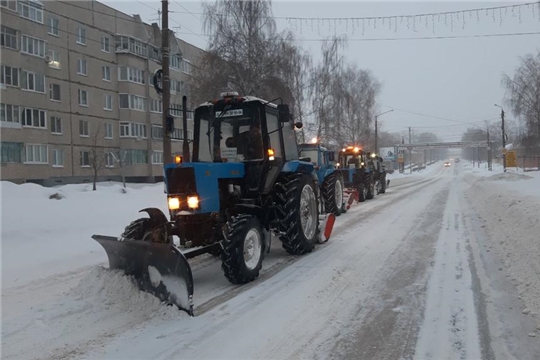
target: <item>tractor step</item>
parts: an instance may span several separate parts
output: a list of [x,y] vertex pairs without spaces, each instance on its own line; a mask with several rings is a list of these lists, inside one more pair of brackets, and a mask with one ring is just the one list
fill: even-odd
[[194,288],[191,268],[185,256],[173,245],[154,242],[127,240],[120,241],[117,237],[98,235],[93,235],[92,238],[102,245],[108,256],[110,268],[123,270],[125,274],[133,276],[136,280],[140,289],[154,295],[163,301],[177,306],[186,312],[193,317],[193,296]]

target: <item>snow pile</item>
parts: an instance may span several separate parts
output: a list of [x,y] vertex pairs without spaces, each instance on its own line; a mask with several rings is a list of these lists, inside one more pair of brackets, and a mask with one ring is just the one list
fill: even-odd
[[481,180],[494,181],[516,181],[532,179],[533,177],[526,175],[518,173],[510,172],[506,172],[502,173],[496,174],[486,178],[481,179]]
[[[127,276],[120,270],[112,270],[101,267],[96,267],[85,277],[81,281],[78,286],[70,290],[67,294],[77,300],[88,300],[92,298],[91,302],[95,304],[94,310],[100,312],[104,309],[116,308],[126,312],[130,312],[141,315],[146,313],[150,315],[154,312],[163,310],[164,304],[156,297],[148,293],[139,290],[135,279],[131,276]],[[175,309],[175,313],[179,311]]]
[[[126,193],[121,185],[116,183],[98,184],[98,191],[92,191],[92,184],[78,184],[49,188],[30,183],[21,185],[0,181],[1,200],[2,288],[20,286],[22,283],[87,266],[107,263],[107,257],[102,247],[90,237],[95,234],[118,236],[131,221],[148,215],[138,212],[145,207],[158,207],[167,214],[166,198],[163,192],[163,184],[137,184],[138,189],[128,188]],[[49,198],[57,193],[59,199]]]
[[467,199],[480,217],[493,249],[495,249],[502,261],[501,268],[505,267],[514,281],[526,307],[523,311],[530,312],[540,323],[540,268],[540,190],[540,177],[525,179],[522,174],[503,173],[479,179],[469,174],[464,178],[471,186],[466,192]]
[[173,306],[168,306],[152,295],[139,290],[133,278],[125,275],[120,271],[96,267],[82,278],[79,284],[51,303],[40,304],[37,308],[32,308],[20,316],[10,318],[8,313],[3,323],[2,335],[3,341],[3,359],[15,359],[40,357],[60,359],[75,358],[85,353],[87,349],[99,342],[133,328],[148,321],[178,320],[189,316]]

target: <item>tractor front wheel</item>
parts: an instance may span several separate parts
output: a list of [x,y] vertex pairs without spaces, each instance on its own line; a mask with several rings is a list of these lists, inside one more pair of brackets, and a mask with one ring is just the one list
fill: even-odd
[[358,191],[358,202],[363,202],[366,200],[368,192],[367,189],[368,191],[366,184],[362,183],[360,183],[357,189]]
[[370,200],[374,198],[375,194],[375,182],[372,180],[370,180],[366,187],[367,187],[367,192],[366,199]]
[[227,223],[228,232],[224,237],[221,255],[222,265],[222,269],[226,278],[233,284],[244,284],[250,282],[259,276],[264,256],[265,247],[264,234],[257,218],[251,215],[240,215],[235,217]]

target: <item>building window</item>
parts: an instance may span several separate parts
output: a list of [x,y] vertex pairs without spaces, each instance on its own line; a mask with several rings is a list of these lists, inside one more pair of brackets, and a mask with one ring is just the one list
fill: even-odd
[[86,120],[79,120],[79,133],[80,137],[89,137],[89,122]]
[[0,76],[1,77],[0,82],[1,84],[15,86],[19,87],[19,69],[4,65],[1,65],[1,69]]
[[23,53],[40,57],[45,57],[45,41],[40,39],[31,37],[26,35],[21,35],[21,52]]
[[191,74],[191,64],[189,60],[183,59],[181,65],[181,70],[182,72],[187,74]]
[[170,88],[171,92],[176,93],[180,93],[182,92],[183,82],[176,80],[171,80],[170,83]]
[[51,124],[51,133],[54,134],[62,134],[62,122],[60,117],[56,116],[51,116],[50,120]]
[[52,156],[52,166],[55,167],[63,167],[64,163],[64,155],[63,150],[55,149],[53,149]]
[[105,156],[105,164],[107,168],[111,168],[114,167],[115,158],[113,153],[111,152],[107,152]]
[[24,70],[22,70],[21,88],[30,91],[42,93],[45,93],[45,77],[44,75],[31,72]]
[[170,67],[177,69],[180,69],[182,59],[181,61],[181,59],[180,55],[176,54],[175,55],[171,55],[170,60]]
[[119,108],[122,109],[129,109],[141,111],[146,111],[146,99],[143,97],[135,95],[129,94],[119,94]]
[[45,129],[47,128],[46,123],[46,111],[42,110],[30,108],[23,108],[21,114],[22,122],[22,126],[38,128]]
[[[171,104],[170,109],[170,114],[177,117],[181,117],[183,116],[182,105],[178,104]],[[193,118],[193,112],[189,110],[189,107],[187,110],[187,118],[188,120],[192,120]]]
[[145,124],[138,123],[122,122],[120,124],[120,137],[128,137],[143,138],[147,138],[147,129]]
[[78,89],[78,97],[79,105],[81,106],[88,107],[88,93],[86,90]]
[[146,150],[140,150],[132,149],[126,151],[126,163],[129,164],[147,164],[148,162],[148,154]]
[[0,119],[2,127],[20,127],[19,110],[19,106],[15,105],[6,104],[2,103],[0,106]]
[[47,22],[48,24],[48,34],[55,36],[59,36],[59,20],[56,18],[49,17]]
[[76,43],[82,45],[86,45],[86,29],[84,28],[77,28],[76,31],[77,38],[76,39]]
[[80,151],[80,166],[83,167],[89,167],[90,165],[90,159],[89,152],[87,151]]
[[18,1],[18,8],[20,16],[29,20],[43,24],[43,9],[41,5],[34,1]]
[[102,36],[101,39],[101,51],[109,53],[110,51],[110,38],[106,36]]
[[161,57],[159,49],[154,47],[150,45],[148,45],[148,57],[153,60],[157,61],[161,61]]
[[158,140],[164,139],[163,138],[163,127],[158,125],[152,125],[152,138]]
[[150,104],[150,112],[158,113],[162,113],[162,102],[161,100],[151,99]]
[[50,84],[49,87],[50,99],[54,101],[61,101],[61,96],[60,85],[58,84]]
[[48,146],[39,144],[27,144],[25,148],[25,163],[30,164],[48,164]]
[[123,66],[119,66],[118,69],[118,80],[121,81],[127,81],[140,84],[145,84],[144,71],[134,68]]
[[113,124],[111,123],[106,123],[104,128],[105,130],[105,139],[112,139],[114,138],[113,129]]
[[152,164],[163,164],[163,151],[153,151],[152,156]]
[[108,66],[102,66],[102,79],[106,81],[111,81],[111,68]]
[[22,163],[22,156],[23,143],[11,142],[0,142],[1,154],[1,163]]
[[16,12],[17,10],[17,4],[16,0],[1,0],[0,3],[0,7],[3,7]]
[[104,97],[104,109],[107,110],[112,111],[112,106],[113,108],[112,101],[112,95],[109,95],[105,94]]
[[147,57],[147,45],[141,41],[127,36],[115,36],[115,46],[117,52],[129,52],[143,57]]
[[48,63],[50,68],[60,69],[60,56],[59,52],[55,50],[49,49],[48,53],[49,55],[49,61]]
[[84,59],[77,59],[77,73],[81,75],[87,75],[87,61]]
[[1,46],[17,50],[18,49],[17,44],[17,31],[14,29],[5,26],[1,26],[1,33],[0,40]]

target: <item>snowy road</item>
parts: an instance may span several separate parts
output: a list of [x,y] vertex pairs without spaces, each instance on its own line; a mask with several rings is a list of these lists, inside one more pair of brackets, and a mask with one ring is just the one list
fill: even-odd
[[[476,202],[468,174],[461,166],[443,168],[439,162],[424,175],[395,177],[387,193],[354,207],[338,219],[332,239],[307,256],[291,257],[284,252],[277,241],[265,260],[260,278],[246,286],[232,286],[223,278],[218,261],[209,255],[193,260],[195,291],[196,317],[192,318],[161,304],[149,295],[138,292],[125,277],[92,265],[54,273],[41,279],[14,285],[13,279],[7,279],[11,287],[2,287],[2,356],[6,359],[178,359],[432,359],[540,359],[540,343],[535,331],[540,322],[522,309],[522,304],[510,276],[500,266],[501,260],[489,244],[491,238],[475,210]],[[96,255],[95,265],[106,259]]]

